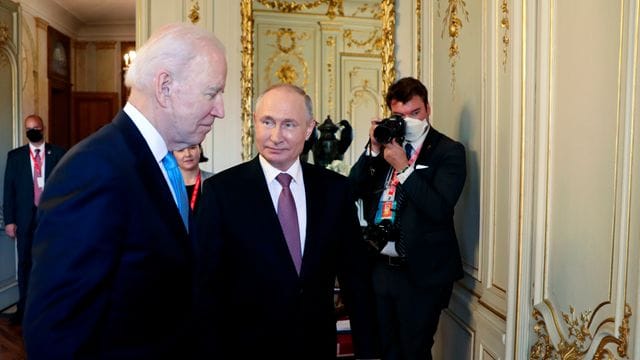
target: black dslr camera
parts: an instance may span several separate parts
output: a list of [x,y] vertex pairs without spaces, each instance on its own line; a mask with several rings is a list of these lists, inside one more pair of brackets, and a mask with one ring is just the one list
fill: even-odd
[[396,241],[399,237],[399,228],[389,220],[385,219],[378,224],[369,225],[363,228],[363,237],[370,249],[376,253],[379,253],[386,245],[390,241]]
[[389,144],[394,138],[400,145],[404,141],[405,131],[406,126],[405,121],[403,117],[399,115],[393,115],[388,118],[383,119],[378,122],[378,126],[374,130],[373,135],[376,140],[381,144]]

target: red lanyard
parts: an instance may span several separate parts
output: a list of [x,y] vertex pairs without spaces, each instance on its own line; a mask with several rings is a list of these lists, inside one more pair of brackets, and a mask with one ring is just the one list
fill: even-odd
[[201,181],[201,173],[199,170],[196,180],[190,202],[190,207],[193,212],[198,195],[200,185]]

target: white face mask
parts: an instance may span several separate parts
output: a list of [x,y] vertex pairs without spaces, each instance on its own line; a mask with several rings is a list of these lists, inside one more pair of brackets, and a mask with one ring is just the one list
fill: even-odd
[[414,118],[408,117],[404,118],[406,124],[405,131],[405,137],[406,141],[411,142],[415,141],[422,135],[423,135],[429,124],[426,119],[420,120]]

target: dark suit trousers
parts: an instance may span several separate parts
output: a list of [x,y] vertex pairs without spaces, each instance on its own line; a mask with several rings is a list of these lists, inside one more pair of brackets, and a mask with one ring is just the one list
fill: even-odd
[[[34,219],[25,231],[18,231],[17,242],[18,264],[18,277],[19,299],[17,305],[17,310],[16,314],[17,320],[21,322],[24,312],[30,275],[32,264],[32,255],[31,253],[33,236],[35,228],[35,221]],[[33,214],[31,218],[35,219],[37,208],[33,205]]]
[[433,344],[441,310],[447,307],[452,291],[452,284],[422,288],[412,285],[405,267],[391,266],[380,261],[375,267],[373,273],[374,290],[375,290],[382,348],[382,360],[395,360],[432,359],[431,348]]

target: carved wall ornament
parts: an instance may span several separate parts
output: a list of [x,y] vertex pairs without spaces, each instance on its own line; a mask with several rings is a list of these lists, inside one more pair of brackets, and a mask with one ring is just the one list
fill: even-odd
[[382,49],[384,42],[377,29],[373,30],[370,34],[367,39],[363,40],[358,40],[353,37],[353,30],[348,29],[343,32],[343,38],[346,46],[350,48],[353,47],[362,48],[366,48],[365,53],[380,52]]
[[[265,82],[271,85],[271,75],[276,76],[280,82],[292,84],[298,84],[298,79],[302,79],[301,86],[304,90],[307,88],[309,80],[309,66],[302,53],[297,45],[297,40],[307,40],[311,38],[306,32],[298,33],[289,28],[280,28],[276,31],[268,30],[264,33],[268,36],[276,36],[275,46],[278,51],[268,58],[266,62],[266,66],[264,70]],[[273,70],[275,66],[276,70]]]
[[595,311],[587,310],[577,315],[573,307],[569,306],[569,313],[561,313],[562,324],[559,320],[553,306],[549,300],[545,300],[534,308],[533,315],[535,322],[533,329],[538,339],[530,349],[530,360],[555,359],[569,360],[604,359],[615,359],[613,348],[619,357],[627,358],[629,331],[629,319],[632,314],[630,305],[625,304],[623,318],[616,335],[613,317],[608,317],[598,323],[594,322],[597,314],[602,309],[612,307],[608,301],[597,306]]
[[241,90],[242,130],[241,140],[242,144],[242,160],[248,160],[251,158],[253,145],[253,135],[254,131],[251,119],[251,105],[253,97],[253,58],[254,54],[253,27],[254,22],[252,0],[241,0],[241,45],[242,49]]
[[[315,17],[324,16],[333,21],[344,21],[345,4],[343,0],[317,0],[295,1],[273,0],[241,0],[240,4],[242,33],[241,37],[242,47],[241,94],[242,120],[242,160],[249,160],[254,155],[252,111],[255,81],[254,66],[257,39],[262,39],[267,32],[263,32],[254,39],[254,30],[255,24],[254,7],[259,7],[261,12],[266,8],[282,13],[305,13]],[[378,20],[381,28],[373,39],[352,38],[352,46],[357,46],[355,42],[367,42],[370,47],[378,50],[367,53],[358,48],[361,57],[381,57],[381,87],[386,90],[395,79],[394,37],[395,33],[395,0],[378,0],[347,9],[349,13],[359,14],[364,18]],[[308,70],[309,65],[301,54],[308,47],[300,45],[300,39],[283,33],[276,52],[261,58],[261,72],[270,79],[295,83],[306,89],[315,84],[308,84],[309,80],[304,78],[316,73],[316,69]],[[334,97],[338,87],[337,69],[340,64],[336,61],[339,55],[334,55],[335,59],[327,59],[322,65],[324,70],[328,71],[328,87],[322,90],[333,91],[322,100],[330,99],[327,109],[332,111],[337,107]],[[328,55],[333,50],[326,48],[333,45],[336,54],[344,50],[335,48],[337,43],[344,47],[344,42],[334,38],[332,45],[320,43]],[[386,115],[388,111],[382,102],[380,114]],[[271,45],[260,42],[260,49]],[[264,85],[275,82],[268,79]],[[377,94],[383,98],[386,94]],[[326,5],[326,11],[321,7]]]
[[503,0],[500,7],[502,15],[502,19],[501,20],[500,25],[503,30],[502,42],[503,44],[503,61],[502,61],[504,72],[508,71],[507,70],[507,65],[510,40],[510,25],[508,4],[508,0]]
[[10,37],[9,28],[6,24],[2,23],[0,23],[0,46],[4,46],[4,44],[8,41]]
[[[465,7],[466,5],[465,0],[448,0],[448,4],[443,19],[443,28],[441,34],[442,39],[446,30],[450,40],[449,50],[448,53],[451,70],[451,82],[450,84],[453,92],[455,89],[455,67],[460,55],[460,49],[457,40],[460,34],[463,24],[459,12],[463,15],[467,22],[469,22],[469,14]],[[438,16],[440,16],[440,1],[438,0]]]
[[190,20],[192,24],[194,24],[198,23],[200,19],[200,15],[199,13],[200,9],[198,1],[195,1],[192,5],[189,11],[188,17]]
[[299,4],[295,2],[287,1],[276,1],[260,0],[256,0],[261,4],[269,8],[278,10],[286,13],[299,12],[304,10],[311,9],[315,8],[327,2],[327,0],[317,0]]

